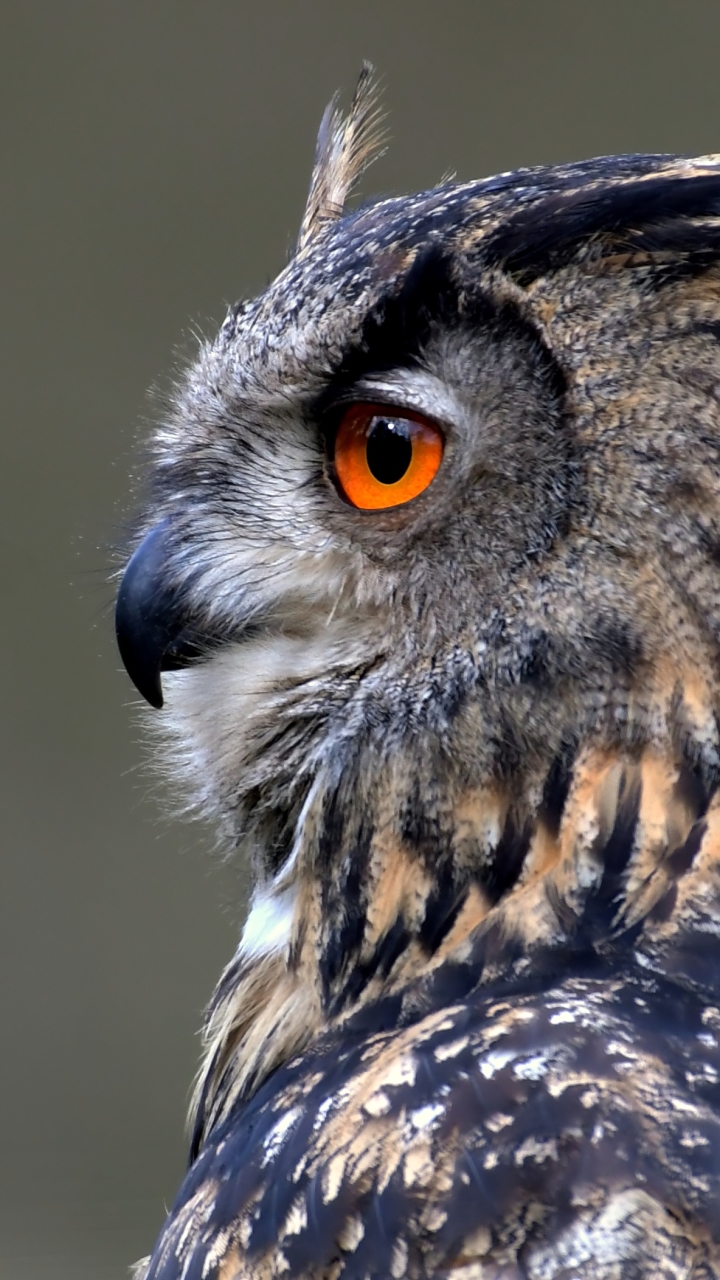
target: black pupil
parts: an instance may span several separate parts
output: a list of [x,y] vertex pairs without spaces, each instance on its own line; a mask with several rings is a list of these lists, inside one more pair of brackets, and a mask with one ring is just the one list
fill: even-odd
[[401,420],[378,417],[373,419],[367,438],[367,463],[370,471],[374,478],[383,484],[390,485],[397,483],[407,472],[412,456],[412,445],[408,425]]

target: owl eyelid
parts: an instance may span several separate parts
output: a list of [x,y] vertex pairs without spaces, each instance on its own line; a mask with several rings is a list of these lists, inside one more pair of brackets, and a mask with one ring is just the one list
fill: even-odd
[[462,434],[467,415],[467,408],[462,401],[461,389],[454,386],[448,379],[443,368],[431,368],[419,362],[406,365],[400,364],[389,368],[367,369],[360,376],[342,383],[335,381],[315,403],[315,419],[326,441],[335,432],[343,412],[355,404],[380,404],[399,415],[420,415],[437,425],[448,443],[458,432]]
[[393,410],[400,416],[404,413],[424,412],[407,404],[399,399],[397,395],[383,394],[382,390],[377,388],[353,387],[333,398],[332,402],[323,409],[322,420],[332,422],[347,409],[356,405],[381,405]]

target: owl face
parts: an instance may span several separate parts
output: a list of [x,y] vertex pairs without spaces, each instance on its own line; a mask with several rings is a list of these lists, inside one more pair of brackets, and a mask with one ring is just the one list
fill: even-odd
[[[235,308],[177,388],[172,414],[157,430],[145,536],[128,567],[119,596],[118,631],[123,658],[140,691],[162,711],[161,732],[199,805],[218,819],[232,848],[246,840],[262,877],[292,860],[304,808],[319,777],[350,778],[355,789],[402,759],[406,787],[444,788],[452,798],[484,781],[521,775],[529,796],[551,761],[585,740],[636,742],[676,734],[709,769],[717,767],[715,657],[720,619],[718,435],[716,413],[720,281],[709,259],[707,221],[720,196],[720,172],[713,161],[693,163],[646,156],[536,171],[374,203],[349,216],[321,219],[277,280],[255,302]],[[691,228],[706,218],[697,248]]]
[[[170,629],[162,631],[159,666],[185,668],[162,676],[174,724],[207,754],[203,773],[225,774],[221,759],[233,755],[233,780],[262,755],[265,736],[277,731],[277,716],[316,728],[325,751],[333,717],[346,722],[350,703],[359,717],[422,719],[428,671],[466,666],[465,680],[476,680],[488,629],[512,580],[520,581],[552,545],[573,501],[574,469],[562,405],[562,376],[539,330],[508,283],[463,286],[451,259],[433,246],[410,252],[400,276],[370,275],[365,286],[372,299],[349,309],[342,299],[357,278],[357,265],[330,289],[322,311],[310,285],[322,271],[326,251],[320,246],[304,256],[301,285],[292,268],[266,297],[232,323],[189,376],[180,397],[181,419],[160,430],[154,511],[161,516],[151,536],[154,560],[149,586]],[[299,288],[308,299],[309,317],[286,305]]]

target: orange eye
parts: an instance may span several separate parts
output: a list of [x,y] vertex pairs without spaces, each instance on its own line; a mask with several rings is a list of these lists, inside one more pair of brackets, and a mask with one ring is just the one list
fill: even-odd
[[401,413],[377,404],[356,404],[345,412],[335,438],[334,455],[335,473],[343,494],[351,504],[360,509],[373,510],[388,508],[408,502],[426,489],[437,473],[443,457],[444,439],[438,427],[419,415],[405,411]]

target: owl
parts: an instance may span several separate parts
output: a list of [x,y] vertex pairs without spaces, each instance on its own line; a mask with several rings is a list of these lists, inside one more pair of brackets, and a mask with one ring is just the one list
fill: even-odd
[[381,143],[376,91],[366,67],[346,117],[332,103],[323,121],[298,246],[279,277],[255,300],[237,305],[179,382],[154,436],[144,516],[117,595],[117,636],[126,671],[154,709],[159,752],[192,804],[216,823],[225,850],[249,860],[255,883],[241,940],[211,1000],[193,1109],[189,1169],[151,1256],[137,1270],[147,1280],[572,1280],[709,1280],[720,1273],[720,158],[633,155],[520,171],[345,209],[349,192]]

